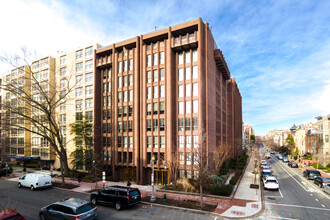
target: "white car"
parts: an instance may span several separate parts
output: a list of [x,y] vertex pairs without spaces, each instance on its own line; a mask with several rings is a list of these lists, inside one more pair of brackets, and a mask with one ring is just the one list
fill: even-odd
[[272,176],[268,176],[264,178],[263,179],[264,189],[274,189],[278,190],[279,188],[279,184],[276,178],[277,177]]
[[36,174],[30,173],[32,174],[27,174],[20,178],[19,177],[18,186],[19,188],[24,187],[28,187],[32,190],[39,188],[44,188],[53,186],[52,185],[51,177],[50,175],[42,174]]
[[330,183],[327,183],[327,185],[324,185],[324,192],[328,193],[329,195],[330,193]]
[[262,160],[261,163],[261,165],[266,166],[267,165],[267,161],[266,160]]

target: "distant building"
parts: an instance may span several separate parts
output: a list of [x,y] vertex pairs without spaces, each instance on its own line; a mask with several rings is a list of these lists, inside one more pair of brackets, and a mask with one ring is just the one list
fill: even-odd
[[318,124],[318,133],[320,140],[319,154],[321,154],[328,155],[330,151],[330,145],[329,141],[330,131],[329,127],[330,123],[330,114],[325,116],[320,116],[316,117]]

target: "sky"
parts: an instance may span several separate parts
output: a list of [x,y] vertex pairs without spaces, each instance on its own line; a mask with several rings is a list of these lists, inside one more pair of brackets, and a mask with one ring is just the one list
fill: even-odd
[[[96,1],[80,0],[12,0],[0,2],[0,56],[13,56],[21,53],[23,47],[37,58],[50,55],[56,56],[62,52],[68,52],[97,43],[105,46],[163,28],[201,17],[204,22],[208,22],[218,47],[223,53],[231,73],[231,77],[235,77],[242,96],[243,116],[243,123],[252,126],[257,135],[265,135],[270,129],[288,129],[294,124],[301,124],[315,121],[316,116],[330,114],[330,1],[326,0],[289,0],[257,0],[253,1],[235,0],[215,0],[205,1],[177,0],[155,1],[100,0]],[[0,73],[6,73],[11,67],[4,63],[0,63]]]

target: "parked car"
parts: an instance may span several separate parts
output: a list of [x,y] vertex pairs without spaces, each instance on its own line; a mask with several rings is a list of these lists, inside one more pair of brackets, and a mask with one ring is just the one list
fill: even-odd
[[266,166],[267,165],[267,161],[266,160],[262,160],[261,163],[261,165]]
[[265,178],[267,176],[272,176],[272,174],[271,170],[263,170],[261,173],[261,178]]
[[327,185],[324,185],[324,192],[328,193],[329,195],[330,193],[330,183],[327,183]]
[[314,179],[319,176],[321,176],[320,172],[318,170],[308,169],[304,171],[303,172],[303,176],[307,178],[308,179]]
[[277,189],[278,191],[279,187],[279,184],[276,178],[277,177],[271,176],[267,176],[263,178],[263,181],[264,189]]
[[284,159],[283,158],[283,156],[279,154],[277,154],[276,157],[280,160]]
[[272,154],[275,154],[275,152],[273,151],[269,152]]
[[50,187],[52,186],[51,177],[50,175],[42,174],[36,174],[30,173],[32,174],[27,174],[20,178],[19,177],[18,186],[19,188],[24,187],[28,187],[32,190],[40,188],[45,188]]
[[0,211],[0,219],[3,220],[25,220],[25,217],[23,216],[15,210],[13,209],[5,209]]
[[289,162],[288,158],[284,157],[283,160],[283,162]]
[[295,162],[289,162],[289,164],[288,165],[293,168],[298,168],[298,164]]
[[69,198],[62,201],[56,202],[44,207],[40,210],[39,216],[41,220],[50,219],[84,219],[89,220],[94,219],[98,216],[98,212],[97,207],[96,207],[88,201],[80,199],[81,198]]
[[261,169],[261,171],[266,170],[271,170],[270,167],[266,166],[263,166]]
[[99,203],[103,203],[109,205],[114,205],[116,209],[116,210],[120,210],[124,207],[128,207],[136,204],[140,202],[141,200],[141,194],[138,188],[134,188],[125,186],[110,186],[100,191],[92,192],[91,197],[91,203],[95,205]]
[[329,182],[330,184],[330,178],[323,177],[319,176],[320,177],[316,177],[313,182],[321,188],[328,184]]

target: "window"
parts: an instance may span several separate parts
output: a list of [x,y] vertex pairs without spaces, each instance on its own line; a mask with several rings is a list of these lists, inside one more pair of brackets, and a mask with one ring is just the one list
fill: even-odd
[[147,148],[151,148],[151,136],[147,136]]
[[118,115],[117,113],[118,117],[122,117],[122,107],[120,105],[118,108]]
[[92,70],[93,68],[93,60],[89,60],[85,62],[85,70]]
[[198,130],[198,118],[196,117],[194,118],[193,119],[193,130]]
[[128,77],[128,86],[132,86],[133,84],[133,76],[131,73]]
[[159,54],[155,53],[153,55],[153,65],[158,65],[158,55]]
[[61,56],[60,59],[60,63],[61,65],[65,65],[66,63],[66,56]]
[[[182,164],[183,165],[184,164],[184,153],[182,152],[179,153],[179,160],[181,165]],[[181,177],[181,172],[180,172],[180,177]],[[182,171],[180,170],[180,171]]]
[[195,40],[194,39],[194,33],[190,33],[189,36],[189,41]]
[[62,103],[61,105],[60,103],[60,111],[61,113],[66,112],[66,103]]
[[131,136],[130,135],[128,141],[129,139],[129,148],[133,148],[133,137]]
[[183,118],[179,118],[178,121],[178,131],[183,131],[183,127],[184,129],[183,124]]
[[185,129],[186,131],[190,131],[191,129],[191,122],[190,118],[186,118],[185,121]]
[[147,87],[147,99],[151,99],[151,87]]
[[[186,155],[186,165],[191,165],[191,152],[187,152]],[[188,173],[188,172],[187,171],[187,173]]]
[[160,64],[164,64],[164,52],[160,52],[159,56],[160,62]]
[[178,105],[178,114],[184,114],[184,102],[179,102]]
[[147,67],[150,67],[151,65],[151,55],[149,55],[151,54],[147,55]]
[[198,96],[198,83],[194,83],[193,86],[193,96]]
[[79,97],[83,95],[83,89],[81,86],[80,88],[76,88],[76,97]]
[[158,98],[158,86],[154,86],[153,89],[153,98]]
[[60,76],[62,77],[66,76],[66,67],[64,67],[60,69]]
[[118,78],[118,88],[121,88],[122,86],[122,77],[120,75]]
[[186,67],[185,72],[185,80],[190,80],[191,78],[191,68],[190,67]]
[[133,130],[133,121],[131,120],[129,121],[128,122],[128,132],[132,132]]
[[118,92],[118,102],[122,102],[122,93],[120,92]]
[[76,76],[76,85],[78,86],[82,85],[82,75],[78,75],[80,76]]
[[158,148],[158,136],[154,136],[153,139],[153,148]]
[[127,117],[127,106],[123,106],[123,117]]
[[190,135],[186,135],[186,148],[189,149],[191,148],[191,136]]
[[124,91],[123,94],[123,102],[127,102],[127,91]]
[[127,137],[125,137],[127,136],[123,137],[123,142],[124,148],[127,148],[128,144],[127,141]]
[[82,58],[82,50],[78,50],[80,51],[76,51],[76,58],[77,60]]
[[120,60],[118,63],[118,73],[121,73],[122,71],[122,62]]
[[197,66],[193,66],[193,79],[198,79],[198,70]]
[[82,112],[78,112],[77,114],[76,112],[76,121],[82,120],[83,119],[83,115]]
[[179,135],[178,137],[179,143],[179,148],[184,148],[184,136],[183,135]]
[[183,68],[179,68],[178,71],[178,81],[183,81],[184,77]]
[[179,85],[178,90],[178,96],[180,97],[184,97],[184,85]]
[[165,148],[165,136],[160,136],[160,148]]
[[88,83],[93,83],[93,73],[87,73],[85,76],[85,82]]
[[126,72],[127,72],[127,67],[128,63],[127,60],[124,60],[124,61],[123,65],[124,63],[123,71]]
[[85,52],[85,56],[88,57],[92,56],[93,54],[93,47],[90,47],[86,48]]
[[151,103],[147,103],[147,115],[151,115],[152,113],[152,105],[151,107],[152,104]]
[[147,126],[147,131],[151,131],[151,119],[147,119],[147,124],[146,122]]
[[90,112],[86,112],[85,117],[86,117],[86,121],[91,121],[89,122],[93,121],[93,113],[91,110]]
[[160,105],[159,109],[159,113],[162,114],[164,114],[165,103],[164,102],[160,102],[160,104],[158,105]]
[[111,104],[111,96],[107,96],[107,105],[110,106]]
[[111,82],[107,82],[107,92],[111,92]]
[[82,71],[83,69],[83,63],[81,62],[82,63],[77,63],[76,66],[76,71],[77,73]]
[[111,110],[107,110],[107,119],[111,119]]
[[190,63],[191,60],[190,53],[188,50],[185,54],[185,63]]
[[[194,162],[193,161],[194,165],[198,165],[199,161],[199,159],[198,152],[194,152],[193,154],[193,158]],[[196,177],[194,172],[194,176],[195,176],[197,179],[198,175]]]
[[198,113],[198,100],[193,100],[193,113]]
[[193,50],[192,52],[193,58],[193,62],[196,62],[197,60],[197,50]]
[[187,41],[187,36],[185,35],[183,35],[181,39],[182,41],[182,43]]
[[129,106],[129,116],[132,116],[133,114],[133,106]]
[[117,127],[119,128],[117,128],[119,133],[122,132],[122,122],[120,121],[117,123]]
[[123,87],[127,87],[127,76],[123,76]]
[[60,122],[61,124],[65,124],[66,122],[66,115],[64,114],[62,115],[60,115]]
[[157,82],[158,80],[158,70],[153,70],[153,82]]
[[159,119],[160,129],[160,131],[164,131],[165,129],[165,120],[163,119]]
[[133,70],[133,59],[129,59],[129,70]]
[[161,70],[160,68],[160,81],[164,81],[165,79],[165,72],[163,67]]
[[186,101],[186,114],[191,114],[191,101]]
[[198,141],[198,137],[199,136],[195,135],[193,137],[193,142],[194,148],[198,148],[199,144]]
[[118,137],[117,140],[118,144],[118,148],[122,147],[122,137]]
[[160,98],[166,97],[165,96],[165,85],[160,85]]
[[151,71],[147,71],[147,83],[150,83],[151,81]]
[[179,66],[181,64],[183,64],[183,53],[179,53],[181,54],[178,54],[178,62]]
[[191,84],[186,84],[186,97],[190,97],[191,95]]
[[132,102],[133,100],[133,90],[129,90],[129,102]]
[[153,131],[158,131],[158,119],[153,119]]
[[66,88],[67,82],[67,80],[65,79],[61,79],[60,82],[60,88],[61,90]]
[[90,86],[86,86],[85,89],[86,96],[94,95],[93,94],[93,86],[92,85]]
[[86,110],[91,109],[93,109],[93,99],[86,99],[85,102],[85,108]]
[[153,103],[153,114],[158,114],[158,103]]
[[81,111],[83,106],[81,105],[83,105],[83,101],[81,100],[76,100],[76,111]]
[[329,141],[329,135],[325,135],[325,143],[328,143]]
[[105,95],[103,98],[103,106],[106,106],[107,104],[107,100]]

